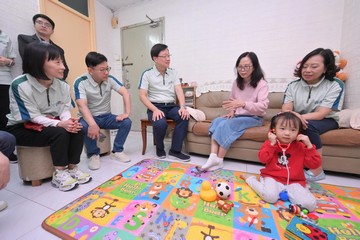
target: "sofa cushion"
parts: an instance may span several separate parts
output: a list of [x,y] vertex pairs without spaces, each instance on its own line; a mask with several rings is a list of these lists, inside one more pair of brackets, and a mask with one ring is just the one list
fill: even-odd
[[359,109],[355,109],[351,116],[350,120],[350,124],[351,128],[355,129],[360,130],[360,107]]
[[[205,93],[196,99],[196,107],[204,112],[207,120],[198,122],[191,121],[189,125],[189,131],[198,136],[208,136],[208,130],[213,119],[224,115],[228,112],[222,108],[222,101],[229,99],[229,92],[223,91],[219,91],[215,92],[211,92]],[[360,146],[360,131],[350,128],[350,121],[352,116],[354,115],[353,120],[353,125],[360,128],[360,111],[354,110],[343,110],[338,114],[343,114],[343,121],[346,118],[348,128],[333,130],[321,135],[321,140],[324,145],[355,146]],[[261,142],[266,140],[269,129],[269,123],[271,119],[276,113],[280,112],[284,95],[284,93],[269,93],[269,105],[264,118],[264,126],[246,129],[245,134],[238,139],[244,139],[257,141]]]
[[210,92],[202,94],[201,95],[201,96],[196,99],[196,109],[198,109],[204,112],[206,116],[206,119],[211,120],[215,119],[214,118],[222,116],[228,113],[228,111],[222,108],[222,102],[229,99],[230,92],[226,91],[217,91],[215,92]]
[[269,93],[269,97],[268,95],[269,101],[269,105],[267,110],[266,111],[266,115],[264,116],[264,120],[270,122],[271,118],[278,113],[281,112],[281,109],[284,96],[284,93],[277,93],[273,92],[275,93]]
[[350,119],[352,114],[352,110],[350,109],[344,109],[337,113],[338,117],[339,117],[339,121],[338,123],[340,128],[350,128]]
[[321,135],[321,139],[323,144],[325,145],[329,145],[350,146],[359,146],[360,144],[360,131],[354,129],[348,128],[346,129],[338,129],[329,131]]

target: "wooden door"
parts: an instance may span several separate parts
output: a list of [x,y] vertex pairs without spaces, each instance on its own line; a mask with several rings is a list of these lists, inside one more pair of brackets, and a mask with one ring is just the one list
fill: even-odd
[[[40,0],[40,12],[49,16],[55,23],[54,33],[51,38],[55,43],[63,48],[65,52],[65,56],[69,69],[69,74],[66,80],[72,88],[75,78],[87,71],[84,59],[88,52],[96,50],[95,35],[95,30],[94,5],[93,0],[88,0],[89,16],[86,16],[78,12],[56,0]],[[77,115],[77,107],[72,112],[73,117]]]

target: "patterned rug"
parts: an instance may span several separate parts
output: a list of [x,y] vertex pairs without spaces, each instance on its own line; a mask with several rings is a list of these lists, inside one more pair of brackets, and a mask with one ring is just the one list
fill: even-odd
[[[289,202],[280,201],[275,204],[267,204],[259,198],[239,176],[242,172],[226,170],[218,170],[214,172],[201,172],[195,165],[152,159],[145,159],[115,176],[91,191],[58,210],[43,221],[42,225],[46,230],[63,239],[156,239],[202,239],[206,240],[217,239],[285,239],[284,235],[286,227],[293,216],[288,210]],[[337,239],[360,239],[360,188],[343,187],[324,184],[312,183],[311,190],[316,197],[318,207],[314,213],[319,217],[317,224],[337,236]],[[212,183],[227,182],[231,187],[232,191],[230,199],[234,204],[233,208],[227,213],[219,209],[216,202],[205,202],[198,196],[204,179]]]

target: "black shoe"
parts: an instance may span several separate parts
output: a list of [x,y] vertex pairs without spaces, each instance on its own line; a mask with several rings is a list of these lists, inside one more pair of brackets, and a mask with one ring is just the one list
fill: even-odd
[[15,164],[19,162],[18,161],[17,155],[16,155],[13,153],[11,153],[10,157],[9,155],[9,160],[11,164]]
[[164,150],[160,150],[156,149],[156,154],[159,159],[163,159],[166,158],[166,152]]
[[169,156],[171,156],[176,159],[179,160],[186,162],[190,161],[190,156],[182,153],[182,152],[179,151],[169,150]]

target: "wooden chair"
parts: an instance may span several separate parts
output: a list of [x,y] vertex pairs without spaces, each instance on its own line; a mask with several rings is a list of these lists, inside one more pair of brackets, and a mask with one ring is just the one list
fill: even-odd
[[[142,155],[144,155],[146,151],[147,143],[147,126],[153,126],[152,122],[147,119],[141,119],[141,126],[142,138],[143,146],[142,151]],[[175,127],[175,122],[173,120],[167,119],[167,123],[168,125],[171,129],[171,131],[173,131]],[[153,142],[155,146],[156,144],[154,137],[153,136]]]

